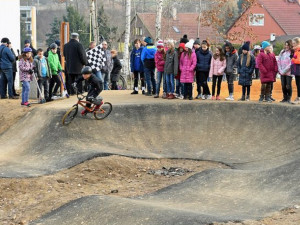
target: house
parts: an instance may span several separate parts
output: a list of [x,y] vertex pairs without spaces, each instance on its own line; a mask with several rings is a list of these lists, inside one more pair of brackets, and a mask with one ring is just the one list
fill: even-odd
[[[198,36],[198,24],[199,24],[199,36],[200,40],[207,39],[213,42],[219,42],[219,36],[216,30],[211,27],[206,26],[202,26],[198,22],[199,13],[173,13],[173,15],[168,17],[162,17],[161,28],[161,40],[167,40],[171,39],[177,41],[178,41],[182,38],[184,34],[187,34],[189,39],[196,39]],[[132,42],[136,39],[142,39],[145,37],[150,36],[154,41],[156,34],[155,24],[156,22],[156,13],[137,13],[133,18],[131,22],[131,27],[130,42]],[[119,40],[121,43],[119,46],[119,51],[122,52],[124,45],[124,32]]]
[[273,41],[276,39],[276,36],[293,35],[299,34],[300,30],[300,0],[257,0],[258,4],[251,6],[241,15],[229,29],[227,33],[228,39],[235,43],[240,43],[245,40],[249,40],[253,43],[259,42],[270,39]]

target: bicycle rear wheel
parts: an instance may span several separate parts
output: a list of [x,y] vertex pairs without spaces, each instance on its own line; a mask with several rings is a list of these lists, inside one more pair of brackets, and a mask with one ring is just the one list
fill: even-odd
[[74,105],[73,107],[68,110],[65,114],[62,119],[62,123],[63,125],[67,125],[71,123],[74,118],[76,117],[78,110],[78,105]]
[[97,120],[101,120],[105,118],[111,113],[112,109],[112,104],[108,102],[105,102],[100,108],[99,110],[95,111],[94,112],[94,116]]

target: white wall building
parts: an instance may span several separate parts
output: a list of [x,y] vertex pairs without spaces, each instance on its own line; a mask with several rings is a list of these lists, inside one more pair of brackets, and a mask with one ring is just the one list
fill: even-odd
[[[0,40],[4,37],[5,37],[9,38],[16,53],[17,55],[17,49],[20,49],[20,0],[0,0]],[[16,80],[16,86],[18,89],[19,85],[19,77],[17,73]]]
[[26,36],[28,37],[27,39],[31,41],[32,46],[35,48],[37,47],[37,40],[36,21],[36,7],[30,6],[21,6],[20,9],[21,20],[25,23]]

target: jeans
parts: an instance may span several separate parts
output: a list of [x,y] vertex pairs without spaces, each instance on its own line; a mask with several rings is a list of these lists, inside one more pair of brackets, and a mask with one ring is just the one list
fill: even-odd
[[0,74],[1,80],[0,79],[1,84],[0,89],[1,98],[5,98],[6,96],[6,86],[8,86],[8,91],[9,97],[13,97],[14,96],[13,91],[13,73],[12,69],[3,69],[5,70],[1,70],[1,76]]
[[228,88],[229,94],[233,94],[234,92],[234,79],[235,75],[232,73],[227,73],[226,76],[227,81],[228,85]]
[[212,95],[215,96],[215,91],[216,85],[217,83],[217,96],[221,95],[220,94],[221,88],[222,79],[223,77],[222,75],[218,75],[217,77],[217,75],[213,75],[213,79],[212,90]]
[[23,104],[29,101],[30,84],[30,82],[28,81],[23,81],[22,84],[22,102]]
[[[147,68],[145,66],[144,71],[146,79],[147,89],[148,93],[152,93],[156,93],[156,81],[155,83],[154,73],[155,69]],[[152,88],[153,88],[153,92],[152,92]]]
[[[47,99],[48,99],[49,91],[49,84],[48,77],[42,77],[38,79],[38,85],[41,92],[42,92],[43,88],[44,90],[44,98]],[[39,90],[37,93],[37,97],[39,98]]]
[[103,77],[102,75],[104,82],[104,90],[108,90],[110,78],[110,74],[107,72],[102,72]]
[[174,80],[174,74],[167,74],[165,75],[166,77],[167,89],[167,93],[172,94],[173,94],[175,89]]
[[184,83],[182,83],[181,84],[180,79],[176,79],[176,94],[179,95],[184,95]]
[[290,76],[281,76],[281,80],[282,90],[284,97],[291,97],[292,95],[292,77]]
[[164,72],[157,71],[156,86],[156,94],[159,95],[160,91],[161,83],[162,78],[163,80],[163,92],[165,93],[167,92],[167,88],[166,75],[165,76]]
[[[96,77],[102,81],[102,85],[103,87],[103,82],[104,82],[101,71],[96,71],[95,76],[96,74]],[[104,89],[104,87],[101,88]]]

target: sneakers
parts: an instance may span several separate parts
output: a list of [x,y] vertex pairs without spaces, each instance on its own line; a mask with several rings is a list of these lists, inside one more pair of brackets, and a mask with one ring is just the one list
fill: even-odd
[[269,98],[273,101],[277,101],[271,96]]
[[202,99],[202,94],[198,94],[195,98],[196,99]]
[[184,96],[183,95],[179,95],[177,98],[181,100],[185,99],[184,98]]
[[204,100],[208,99],[207,98],[207,96],[206,95],[202,95],[201,99]]
[[250,101],[250,96],[248,95],[247,94],[246,101]]
[[193,100],[193,97],[191,96],[190,95],[189,100]]
[[142,94],[145,95],[147,93],[143,90],[142,89]]
[[215,100],[216,98],[217,97],[213,96],[212,95],[211,100]]
[[166,99],[168,97],[166,93],[164,92],[162,96],[163,99]]
[[137,93],[139,92],[134,90],[131,94],[133,95],[134,94],[139,94]]
[[208,100],[212,99],[212,96],[210,95],[206,95],[206,99],[208,99]]
[[160,95],[156,94],[155,93],[154,98],[159,98],[159,96]]
[[244,95],[238,100],[241,101],[245,101],[245,95]]
[[24,102],[26,103],[21,103],[22,106],[25,106],[30,107],[32,105],[28,102]]
[[19,97],[17,96],[10,96],[9,99],[19,99]]
[[273,101],[270,96],[266,96],[265,99],[266,102],[270,103],[274,102]]
[[175,99],[175,96],[173,94],[169,94],[168,99]]
[[300,97],[298,97],[294,100],[295,101],[291,103],[293,104],[300,104]]
[[147,96],[152,96],[152,93],[150,92],[148,92],[144,95]]
[[264,95],[260,95],[259,102],[263,102],[264,100]]
[[216,100],[221,100],[219,95],[217,95],[216,98]]
[[231,94],[226,98],[225,99],[225,100],[230,101],[234,101],[234,98],[232,94]]

